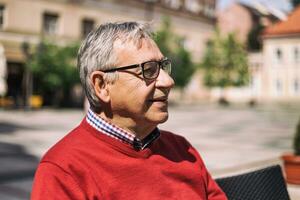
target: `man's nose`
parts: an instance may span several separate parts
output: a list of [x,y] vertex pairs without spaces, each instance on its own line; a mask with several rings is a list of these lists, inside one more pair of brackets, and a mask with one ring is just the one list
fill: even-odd
[[165,70],[160,69],[160,71],[159,75],[156,80],[156,87],[168,88],[172,88],[174,85],[175,84],[173,79],[169,74],[164,71]]

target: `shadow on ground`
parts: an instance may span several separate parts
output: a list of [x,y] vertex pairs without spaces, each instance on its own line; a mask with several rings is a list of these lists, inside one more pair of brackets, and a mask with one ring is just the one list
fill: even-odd
[[[20,145],[12,144],[8,143],[0,142],[0,199],[4,199],[4,198],[8,200],[13,199],[29,199],[31,187],[31,185],[35,171],[39,161],[39,159],[27,153],[25,149]],[[23,183],[25,180],[26,184]]]
[[19,130],[36,130],[35,128],[31,128],[31,127],[24,126],[17,124],[9,122],[0,122],[0,134],[6,134],[13,133]]

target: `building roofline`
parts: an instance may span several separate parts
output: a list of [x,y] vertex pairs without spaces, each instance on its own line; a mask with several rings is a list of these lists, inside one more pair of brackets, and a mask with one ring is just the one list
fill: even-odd
[[300,34],[299,22],[300,18],[300,6],[298,6],[289,14],[287,20],[283,21],[281,21],[265,29],[262,34],[262,37],[271,37],[284,35],[283,36],[291,35]]
[[288,38],[293,37],[300,37],[300,32],[296,32],[294,33],[286,33],[270,34],[264,34],[260,37],[263,39],[279,38],[285,38],[290,37]]
[[[154,9],[157,10],[161,10],[176,16],[199,20],[213,24],[216,22],[216,16],[209,16],[205,15],[203,9],[201,12],[195,13],[191,11],[188,10],[183,6],[178,9],[175,9],[168,6],[162,3],[161,1],[157,0],[156,4],[155,2],[154,5]],[[134,2],[135,5],[138,6],[137,3],[141,6],[145,8],[145,6],[148,4],[144,1],[138,0],[129,0],[133,2]],[[216,5],[214,4],[215,7],[214,8],[216,13]],[[124,3],[127,4],[128,2]],[[121,2],[123,2],[122,0]]]

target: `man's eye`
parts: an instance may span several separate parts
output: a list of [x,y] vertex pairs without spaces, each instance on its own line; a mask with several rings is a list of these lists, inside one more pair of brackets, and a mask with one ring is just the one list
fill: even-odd
[[156,67],[156,63],[148,63],[150,64],[146,64],[144,67],[144,72],[150,72],[155,71]]
[[153,70],[153,67],[155,69],[157,65],[157,63],[155,62],[149,62],[144,65],[144,70]]

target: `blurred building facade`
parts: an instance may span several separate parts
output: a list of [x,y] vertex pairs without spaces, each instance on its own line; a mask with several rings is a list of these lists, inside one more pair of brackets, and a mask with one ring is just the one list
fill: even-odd
[[233,101],[240,101],[262,100],[266,97],[263,91],[263,81],[264,55],[262,51],[263,41],[261,38],[261,34],[266,26],[268,27],[277,22],[286,19],[286,15],[282,12],[278,10],[268,8],[261,4],[257,3],[247,4],[239,2],[233,3],[223,10],[218,11],[216,15],[217,22],[216,24],[222,36],[225,37],[230,33],[234,33],[239,42],[243,44],[248,51],[248,63],[250,75],[250,81],[249,85],[240,88],[232,87],[225,89],[225,91],[219,88],[206,89],[203,83],[203,72],[197,72],[188,87],[187,92],[191,99],[209,99],[213,101],[218,100],[221,96],[225,95],[228,100]]
[[[231,87],[226,89],[225,94],[226,98],[231,101],[299,101],[300,97],[300,7],[298,7],[288,16],[284,16],[283,13],[265,10],[261,7],[255,7],[250,9],[249,7],[239,3],[235,3],[221,14],[218,14],[218,23],[220,30],[224,34],[232,32],[236,33],[240,41],[246,45],[247,37],[252,25],[260,21],[266,27],[256,37],[261,40],[262,48],[255,51],[248,48],[248,63],[250,74],[250,82],[247,86],[240,88]],[[219,99],[223,92],[218,88],[214,88],[203,96],[203,91],[197,93],[199,97],[209,98],[213,100]],[[198,82],[194,81],[188,89],[195,87],[197,84],[201,85],[201,75],[198,75]],[[197,86],[199,90],[202,86]]]
[[26,88],[24,88],[24,75],[26,71],[24,64],[33,49],[37,47],[41,40],[46,38],[63,44],[66,43],[80,40],[86,36],[91,30],[100,24],[107,22],[133,20],[145,21],[153,20],[155,28],[159,27],[162,16],[168,15],[171,19],[174,32],[184,37],[184,44],[192,53],[194,60],[199,61],[203,53],[205,46],[207,40],[213,32],[215,20],[215,0],[0,0],[0,41],[4,50],[4,58],[7,64],[6,77],[7,91],[6,95],[13,97],[14,101],[21,104]]
[[271,25],[279,20],[286,20],[286,15],[279,10],[271,9],[259,3],[258,2],[250,5],[241,2],[237,2],[232,4],[224,10],[217,12],[217,25],[221,32],[221,33],[225,35],[234,32],[236,35],[238,40],[243,43],[247,44],[249,33],[259,25],[264,26],[262,27],[267,27]]
[[300,100],[300,6],[299,6],[291,13],[286,21],[282,21],[266,29],[263,34],[263,53],[264,57],[263,58],[264,66],[262,71],[263,81],[262,88],[264,92],[263,97],[270,99],[293,99]]
[[[284,20],[279,21],[266,27],[259,36],[262,41],[262,48],[260,51],[248,53],[248,58],[250,74],[250,83],[248,86],[241,88],[232,88],[227,91],[227,98],[236,101],[248,101],[252,100],[265,101],[299,101],[300,97],[300,7],[298,7]],[[218,97],[218,90],[214,90],[211,96]]]

